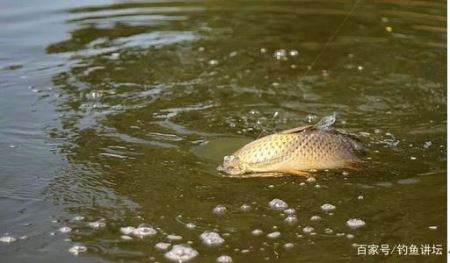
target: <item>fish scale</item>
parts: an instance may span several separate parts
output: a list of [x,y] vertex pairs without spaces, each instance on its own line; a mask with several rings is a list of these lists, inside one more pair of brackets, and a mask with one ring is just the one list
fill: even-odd
[[[365,148],[355,136],[341,131],[329,128],[334,121],[323,119],[316,125],[297,128],[266,136],[256,140],[244,146],[231,155],[226,157],[223,165],[218,168],[221,171],[231,174],[241,174],[259,172],[278,172],[302,174],[302,171],[352,167],[352,164],[360,161],[360,156],[365,153]],[[326,122],[328,125],[321,125]]]

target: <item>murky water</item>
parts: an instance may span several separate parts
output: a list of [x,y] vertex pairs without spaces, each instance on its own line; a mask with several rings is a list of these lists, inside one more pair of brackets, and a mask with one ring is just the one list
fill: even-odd
[[[197,262],[260,262],[352,262],[386,260],[392,262],[443,262],[445,257],[437,255],[420,256],[357,256],[358,244],[387,244],[392,249],[400,244],[441,246],[446,254],[446,6],[444,1],[362,1],[312,69],[306,74],[307,69],[348,12],[354,2],[346,1],[78,1],[70,4],[59,1],[6,1],[0,4],[0,107],[0,235],[0,257],[2,262],[162,262],[190,258]],[[371,152],[361,171],[327,171],[315,173],[315,179],[296,177],[234,179],[221,176],[214,170],[224,156],[260,134],[304,125],[336,111],[338,120],[335,126],[360,134]]]

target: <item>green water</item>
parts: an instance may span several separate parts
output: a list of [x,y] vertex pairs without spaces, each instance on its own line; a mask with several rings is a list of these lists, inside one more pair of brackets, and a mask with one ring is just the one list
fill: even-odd
[[[0,157],[0,234],[16,237],[15,243],[0,243],[0,261],[5,262],[167,262],[165,252],[154,247],[159,242],[188,245],[199,253],[192,262],[214,262],[219,255],[230,255],[235,262],[444,262],[446,251],[446,132],[446,3],[442,1],[362,1],[310,70],[308,68],[352,7],[352,1],[80,1],[70,4],[57,1],[6,1],[0,4]],[[239,179],[222,177],[215,169],[223,157],[259,135],[307,124],[334,112],[339,116],[335,126],[359,134],[370,152],[361,171],[326,171],[314,173],[315,183],[296,176]],[[357,244],[418,245],[442,245],[444,255],[399,256],[394,250],[394,255],[357,256]],[[119,227],[136,226],[142,223],[150,225],[159,232],[152,237],[123,239]],[[299,222],[287,225],[281,212],[269,208],[268,203],[275,198],[282,199],[295,211]],[[198,237],[205,231],[216,231],[226,240],[222,245],[207,247]],[[345,223],[352,218],[363,219],[365,227],[350,229]],[[75,244],[84,245],[88,250],[76,256],[68,251]],[[106,227],[95,229],[87,223],[103,219]],[[220,216],[212,212],[217,205],[224,205],[228,210]],[[337,207],[331,213],[322,211],[321,206],[327,202]],[[275,230],[282,234],[275,240],[265,236]],[[72,232],[61,233],[58,228],[71,226]],[[251,235],[256,228],[264,231],[262,236]],[[241,211],[241,204],[250,204],[250,211]],[[168,235],[182,236],[182,240],[168,240]],[[314,227],[313,234],[303,232],[306,226]],[[79,221],[74,220],[75,215],[85,217]],[[188,222],[197,225],[192,229],[187,227]],[[310,220],[318,215],[322,220]]]

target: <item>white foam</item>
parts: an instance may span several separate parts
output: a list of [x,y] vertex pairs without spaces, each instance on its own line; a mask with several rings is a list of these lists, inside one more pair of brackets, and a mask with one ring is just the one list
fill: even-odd
[[149,226],[139,226],[134,230],[132,234],[138,237],[142,237],[141,238],[148,236],[152,236],[158,233],[157,232],[154,228],[153,228]]
[[269,207],[275,210],[284,210],[288,208],[288,204],[284,201],[280,199],[273,199],[273,200],[269,202]]
[[176,262],[180,263],[181,262],[187,262],[199,255],[198,251],[186,245],[180,244],[182,245],[174,245],[171,250],[165,253],[165,257],[170,260]]
[[178,241],[183,239],[183,237],[178,235],[167,235],[167,239],[171,241]]
[[200,236],[200,238],[205,245],[210,246],[218,246],[224,243],[225,241],[218,233],[209,231],[204,231]]
[[233,261],[232,257],[231,257],[227,255],[222,255],[220,256],[216,259],[216,262],[219,263],[232,263]]
[[326,203],[322,205],[321,208],[324,212],[328,212],[332,211],[336,209],[336,206],[333,205],[328,203]]
[[362,227],[366,225],[365,221],[364,221],[361,219],[355,218],[351,218],[353,219],[349,219],[346,223],[347,226],[353,229],[356,229]]
[[71,228],[67,226],[64,226],[58,229],[61,233],[68,233],[72,231],[72,228]]
[[98,220],[93,222],[88,222],[88,226],[92,228],[97,229],[102,228],[106,226],[106,224],[103,219]]
[[263,233],[263,231],[259,229],[255,229],[250,233],[254,236],[261,236]]
[[306,226],[303,228],[303,232],[306,233],[312,233],[314,230],[314,228],[310,226]]
[[291,249],[295,246],[294,245],[293,243],[287,243],[282,246],[286,249]]
[[244,212],[247,212],[251,210],[251,206],[247,204],[243,204],[242,206],[241,204],[240,210]]
[[286,217],[284,221],[285,222],[289,224],[296,224],[298,221],[297,217],[294,215],[290,215]]
[[197,226],[193,223],[187,223],[186,226],[186,228],[191,229],[197,228],[195,227]]
[[287,208],[289,209],[285,209],[283,212],[288,215],[292,215],[296,213],[296,210],[292,208]]
[[171,245],[170,243],[160,242],[156,244],[155,243],[155,248],[162,251],[166,251]]
[[319,221],[323,218],[319,217],[321,216],[315,215],[311,217],[310,220],[313,221]]
[[76,245],[72,246],[69,250],[70,253],[74,255],[79,255],[77,254],[83,253],[87,251],[87,247],[86,247],[82,245]]
[[281,233],[277,231],[267,234],[267,237],[271,239],[275,239],[281,236]]
[[213,212],[214,214],[218,215],[222,215],[226,213],[227,209],[224,205],[216,205],[218,206],[214,207]]
[[12,243],[16,241],[16,238],[12,236],[6,235],[1,237],[0,238],[0,242],[3,243]]
[[132,234],[135,230],[136,228],[129,226],[127,227],[122,227],[120,228],[120,232],[126,235],[128,235]]

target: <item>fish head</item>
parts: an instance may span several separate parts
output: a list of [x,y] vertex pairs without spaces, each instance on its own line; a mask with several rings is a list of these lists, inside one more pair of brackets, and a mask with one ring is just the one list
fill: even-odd
[[234,155],[229,155],[231,156],[226,156],[225,155],[223,164],[218,167],[217,168],[218,171],[231,175],[240,175],[245,174],[246,170],[245,166],[238,157]]

